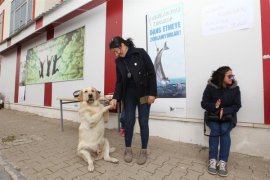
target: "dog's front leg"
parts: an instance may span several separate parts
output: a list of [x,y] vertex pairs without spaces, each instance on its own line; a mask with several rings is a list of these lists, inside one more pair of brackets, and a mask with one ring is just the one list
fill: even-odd
[[96,120],[92,120],[90,123],[90,128],[92,128],[96,126],[102,119],[102,116],[107,113],[108,115],[108,112],[111,107],[110,105],[105,107],[104,107],[101,112],[98,113],[92,116],[93,117],[91,118]]
[[87,150],[83,149],[82,149],[78,151],[78,155],[84,159],[88,164],[88,169],[91,173],[94,169],[94,166],[93,161],[90,154]]
[[80,116],[84,116],[85,119],[88,123],[90,127],[91,128],[95,127],[98,122],[101,121],[103,114],[102,110],[101,112],[99,112],[91,116],[92,115],[86,116],[85,116],[82,112]]
[[92,116],[90,122],[90,128],[93,128],[94,127],[102,120],[103,112],[98,112],[98,113]]
[[111,108],[110,104],[109,106],[107,106],[103,108],[103,113],[104,111],[103,116],[104,122],[107,123],[109,119],[109,109],[111,109]]

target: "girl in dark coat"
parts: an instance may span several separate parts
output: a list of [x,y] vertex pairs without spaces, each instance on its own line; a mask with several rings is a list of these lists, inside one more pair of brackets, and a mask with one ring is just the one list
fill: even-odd
[[[208,172],[211,174],[217,174],[217,173],[221,176],[228,176],[227,163],[229,155],[231,142],[230,131],[236,126],[237,120],[237,116],[236,114],[241,107],[241,101],[240,90],[235,79],[231,68],[227,66],[224,66],[219,68],[213,72],[212,77],[209,81],[204,91],[202,101],[200,106],[208,112],[216,113],[221,121],[208,121],[207,124],[211,130],[209,140],[209,159]],[[228,122],[223,120],[227,118],[225,117],[230,117]],[[220,151],[218,152],[219,143],[220,145]],[[219,158],[217,157],[219,153]],[[217,163],[218,158],[219,162]]]
[[135,111],[138,106],[139,121],[141,138],[142,146],[137,163],[141,165],[145,163],[147,159],[147,148],[149,136],[149,124],[148,126],[150,107],[154,102],[157,95],[157,90],[156,75],[153,63],[149,56],[144,49],[140,48],[135,48],[134,44],[131,39],[124,40],[122,37],[117,36],[112,39],[109,46],[111,50],[116,56],[116,72],[117,80],[115,86],[114,94],[111,103],[115,109],[117,101],[123,101],[125,114],[124,126],[125,130],[125,145],[126,147],[124,155],[124,160],[128,163],[132,161],[133,156],[131,147],[134,127],[135,121]]

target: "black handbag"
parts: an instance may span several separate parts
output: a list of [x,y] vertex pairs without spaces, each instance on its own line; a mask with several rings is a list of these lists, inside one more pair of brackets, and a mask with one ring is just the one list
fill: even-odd
[[218,123],[227,122],[231,122],[232,118],[232,115],[231,114],[225,115],[220,119],[219,115],[219,111],[215,113],[214,112],[210,112],[206,111],[204,113],[204,135],[206,136],[213,137],[217,137],[221,136],[225,134],[229,131],[230,131],[231,127],[230,125],[229,127],[224,133],[217,135],[213,136],[209,134],[206,134],[206,127],[207,123],[212,122],[210,121],[215,122],[220,122]]
[[207,121],[223,122],[231,121],[232,119],[232,115],[230,114],[224,115],[220,120],[219,116],[219,112],[213,113],[215,112],[211,112],[205,111],[204,115],[204,119]]

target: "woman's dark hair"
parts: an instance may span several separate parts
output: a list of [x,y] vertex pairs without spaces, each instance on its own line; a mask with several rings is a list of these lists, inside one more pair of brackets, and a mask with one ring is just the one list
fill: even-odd
[[109,47],[110,49],[117,48],[121,47],[121,43],[122,43],[129,47],[130,48],[135,47],[135,46],[131,38],[129,38],[126,40],[125,41],[122,37],[118,36],[114,36],[116,37],[113,37],[109,45]]
[[220,88],[224,87],[223,86],[223,83],[226,72],[231,71],[231,68],[228,66],[221,66],[223,67],[219,67],[216,71],[213,72],[211,78],[212,76],[211,82],[218,86]]

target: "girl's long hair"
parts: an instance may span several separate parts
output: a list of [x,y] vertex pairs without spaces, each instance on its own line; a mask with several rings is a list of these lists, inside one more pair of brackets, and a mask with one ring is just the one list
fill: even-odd
[[223,87],[223,83],[226,72],[231,71],[231,68],[228,66],[221,66],[223,67],[219,67],[215,72],[214,70],[211,76],[212,77],[211,82],[218,86],[220,88],[221,88]]

